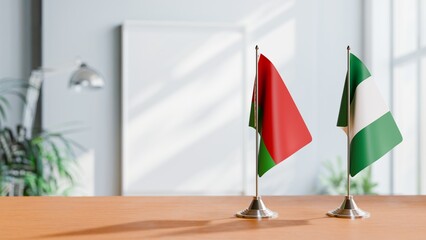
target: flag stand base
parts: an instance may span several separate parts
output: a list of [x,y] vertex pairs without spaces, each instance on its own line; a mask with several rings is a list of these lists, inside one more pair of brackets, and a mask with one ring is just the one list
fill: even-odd
[[364,211],[359,208],[358,207],[355,202],[352,195],[348,195],[350,196],[345,196],[345,198],[341,206],[333,211],[330,211],[326,214],[331,217],[346,218],[356,219],[357,218],[367,218],[371,215],[369,213]]
[[258,219],[267,218],[275,218],[279,215],[277,213],[272,211],[267,208],[261,199],[260,195],[259,197],[253,197],[253,199],[249,207],[246,209],[237,213],[235,217],[244,218],[254,218]]

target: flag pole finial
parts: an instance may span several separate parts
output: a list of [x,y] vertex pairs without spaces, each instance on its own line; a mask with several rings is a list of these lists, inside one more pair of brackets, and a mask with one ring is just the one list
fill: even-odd
[[351,49],[349,45],[347,47],[348,52],[349,51],[351,50]]

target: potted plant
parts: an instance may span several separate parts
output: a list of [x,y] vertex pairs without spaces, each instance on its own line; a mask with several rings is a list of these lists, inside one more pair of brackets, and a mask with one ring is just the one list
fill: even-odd
[[31,137],[26,131],[33,131],[18,124],[15,130],[3,125],[7,115],[7,111],[10,107],[8,95],[16,96],[25,103],[26,100],[24,91],[32,87],[25,82],[14,80],[0,80],[0,195],[7,196],[29,196],[52,195],[67,195],[74,185],[75,181],[74,177],[73,170],[77,165],[74,149],[82,147],[64,135],[70,131],[59,131],[55,132],[47,131],[40,131]]
[[[326,171],[320,177],[322,185],[320,193],[325,194],[338,195],[342,195],[346,194],[346,184],[347,170],[344,166],[340,157],[336,157],[338,158],[334,161],[326,161],[324,164],[324,168]],[[350,185],[352,193],[356,195],[371,195],[377,194],[376,191],[377,183],[373,181],[371,167],[367,167],[366,169],[351,179]]]

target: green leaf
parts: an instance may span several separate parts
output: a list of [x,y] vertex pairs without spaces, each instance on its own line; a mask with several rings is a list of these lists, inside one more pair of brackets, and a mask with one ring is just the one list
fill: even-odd
[[[0,149],[5,154],[2,156],[7,156],[7,152],[10,157],[10,162],[5,162],[7,158],[0,159],[0,188],[7,183],[3,176],[7,176],[9,169],[18,169],[25,172],[25,177],[23,177],[24,185],[24,195],[51,195],[60,194],[59,187],[73,187],[75,184],[75,178],[73,175],[73,166],[77,166],[75,160],[74,149],[76,146],[66,137],[59,133],[46,132],[42,135],[35,136],[31,139],[26,139],[22,141],[21,137],[17,136],[9,129],[0,130]],[[14,156],[20,156],[24,159],[18,162],[14,161]],[[17,143],[21,147],[10,147]]]

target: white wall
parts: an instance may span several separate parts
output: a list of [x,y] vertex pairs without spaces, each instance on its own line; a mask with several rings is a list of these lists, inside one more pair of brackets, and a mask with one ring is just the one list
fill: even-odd
[[[0,78],[26,79],[29,77],[31,69],[31,19],[30,0],[0,0],[0,73]],[[8,115],[7,125],[11,127],[20,122],[22,111],[22,104],[17,98],[11,98],[12,105]]]
[[[75,57],[80,56],[103,74],[106,80],[106,86],[102,91],[77,94],[67,90],[67,76],[59,76],[44,83],[43,110],[43,123],[46,128],[74,120],[84,123],[90,129],[75,135],[75,139],[88,148],[89,156],[93,156],[95,160],[94,184],[96,195],[114,195],[120,193],[120,83],[121,79],[120,64],[120,25],[126,20],[208,22],[238,24],[246,26],[250,37],[248,46],[260,45],[262,52],[272,60],[282,75],[310,129],[313,136],[313,142],[290,159],[274,168],[261,179],[261,194],[312,194],[316,188],[321,162],[326,159],[345,155],[345,135],[335,127],[342,89],[346,63],[346,47],[349,43],[354,51],[362,57],[362,1],[347,1],[330,0],[268,1],[255,0],[245,1],[206,1],[186,0],[182,1],[98,0],[44,0],[43,5],[43,65],[48,66],[60,66],[67,63],[71,64]],[[254,70],[252,62],[248,62],[249,76],[253,76]],[[251,181],[246,188],[254,189]],[[248,77],[247,82],[252,83],[252,77]]]
[[317,53],[316,60],[317,64],[316,79],[316,92],[318,92],[317,113],[318,121],[316,121],[318,130],[317,135],[318,160],[335,160],[337,156],[341,157],[345,165],[346,163],[346,136],[343,131],[336,127],[337,122],[337,118],[341,97],[343,91],[344,77],[346,73],[346,61],[347,55],[346,48],[349,44],[352,52],[363,59],[363,20],[364,16],[363,9],[363,1],[353,1],[323,0],[318,5],[318,10],[319,14],[318,18],[317,39],[316,49]]

